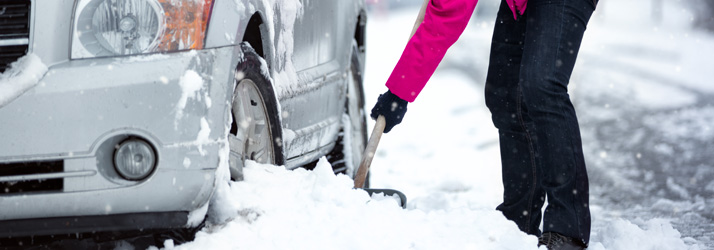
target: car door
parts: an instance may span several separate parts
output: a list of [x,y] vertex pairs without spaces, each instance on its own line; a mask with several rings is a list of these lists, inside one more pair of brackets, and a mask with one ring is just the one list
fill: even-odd
[[343,75],[340,70],[345,66],[336,60],[336,51],[337,31],[342,23],[339,19],[339,1],[331,0],[301,0],[303,14],[295,21],[294,32],[294,46],[293,63],[297,71],[298,81],[295,90],[280,99],[283,112],[284,147],[289,166],[301,163],[294,160],[302,156],[303,161],[311,157],[306,155],[313,154],[333,142],[339,130],[339,125],[344,106],[344,96]]

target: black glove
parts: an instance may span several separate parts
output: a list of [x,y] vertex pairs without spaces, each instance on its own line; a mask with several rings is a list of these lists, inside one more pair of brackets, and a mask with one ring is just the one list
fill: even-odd
[[386,125],[383,133],[388,133],[392,128],[401,122],[407,110],[407,106],[408,102],[402,99],[394,94],[389,90],[383,94],[379,96],[378,100],[374,107],[371,111],[371,117],[376,120],[380,114],[385,117]]

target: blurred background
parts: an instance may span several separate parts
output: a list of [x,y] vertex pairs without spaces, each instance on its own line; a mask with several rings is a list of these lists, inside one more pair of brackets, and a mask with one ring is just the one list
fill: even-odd
[[[688,243],[697,242],[709,248],[714,248],[714,116],[714,84],[711,79],[714,68],[714,0],[601,0],[589,24],[570,84],[569,91],[578,113],[590,179],[593,220],[593,239],[601,241],[608,222],[617,219],[625,219],[640,225],[653,218],[668,219]],[[476,203],[475,199],[484,200],[495,208],[500,201],[500,187],[489,190],[475,188],[480,194],[439,195],[435,193],[443,182],[433,181],[440,178],[462,183],[474,182],[467,175],[487,175],[498,178],[499,164],[497,135],[483,100],[483,91],[492,31],[499,0],[480,0],[469,26],[458,42],[450,49],[435,75],[417,100],[411,105],[403,123],[383,139],[374,166],[387,165],[389,169],[374,168],[373,185],[399,188],[416,197],[415,207],[441,206]],[[367,0],[369,9],[366,82],[367,110],[371,109],[378,95],[386,90],[384,84],[403,50],[422,0]],[[424,179],[423,174],[429,175],[431,181]],[[501,185],[497,179],[490,183]]]

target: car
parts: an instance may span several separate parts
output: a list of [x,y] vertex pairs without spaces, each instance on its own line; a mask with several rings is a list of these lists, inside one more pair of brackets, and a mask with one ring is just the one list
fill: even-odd
[[48,68],[29,89],[0,105],[0,238],[52,235],[75,235],[102,232],[154,231],[198,227],[204,219],[209,202],[217,183],[229,179],[222,172],[234,180],[242,180],[242,169],[246,161],[275,164],[291,169],[309,166],[325,155],[331,160],[335,172],[352,176],[359,162],[367,137],[362,79],[364,69],[366,12],[361,0],[275,0],[7,0],[0,3],[0,19],[4,23],[0,30],[0,72],[20,66],[15,60],[33,56]]

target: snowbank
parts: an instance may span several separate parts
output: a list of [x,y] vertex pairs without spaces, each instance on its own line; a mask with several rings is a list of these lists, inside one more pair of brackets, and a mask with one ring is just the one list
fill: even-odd
[[[537,249],[537,239],[520,232],[515,225],[493,209],[454,208],[444,209],[401,209],[396,198],[376,195],[370,198],[366,192],[352,188],[353,181],[345,175],[334,176],[330,165],[323,157],[313,172],[302,169],[289,171],[282,167],[249,162],[244,170],[245,181],[220,184],[209,211],[209,225],[197,234],[195,241],[177,246],[171,241],[166,242],[167,249],[520,249]],[[617,219],[593,234],[592,250],[623,250],[627,249],[656,250],[696,250],[700,248],[692,238],[682,239],[680,234],[667,220],[655,219],[640,223],[642,228],[626,220]]]
[[[244,170],[245,181],[230,183],[229,189],[217,193],[219,202],[210,210],[214,224],[199,232],[195,241],[175,247],[175,249],[536,249],[537,238],[521,233],[514,224],[508,221],[495,210],[476,210],[462,209],[430,211],[401,209],[394,198],[377,195],[370,198],[366,192],[352,188],[353,181],[345,175],[333,176],[330,164],[323,158],[314,171],[299,170],[289,171],[280,167],[249,162]],[[174,243],[168,243],[169,248]]]
[[2,107],[14,100],[31,88],[35,86],[48,70],[48,67],[43,63],[39,57],[34,54],[29,54],[12,63],[10,69],[0,75],[0,107]]

